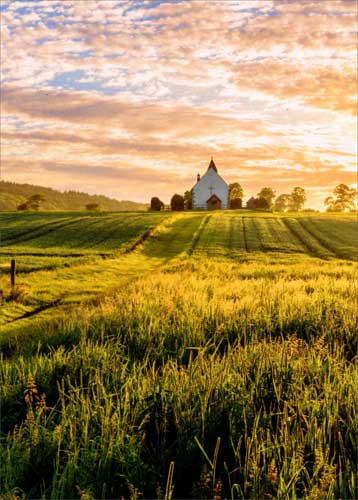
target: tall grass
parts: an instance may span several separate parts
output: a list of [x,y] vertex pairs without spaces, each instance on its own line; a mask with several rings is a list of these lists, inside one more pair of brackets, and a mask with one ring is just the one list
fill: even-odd
[[286,258],[251,255],[246,261],[237,262],[224,260],[180,257],[152,275],[141,278],[122,291],[109,294],[95,306],[83,305],[50,323],[34,326],[32,335],[19,337],[12,347],[12,354],[1,366],[3,454],[2,459],[2,490],[10,497],[16,495],[28,498],[169,498],[285,498],[328,499],[357,497],[358,374],[357,365],[357,317],[352,277],[356,269],[354,264],[342,261],[322,261],[298,255]]

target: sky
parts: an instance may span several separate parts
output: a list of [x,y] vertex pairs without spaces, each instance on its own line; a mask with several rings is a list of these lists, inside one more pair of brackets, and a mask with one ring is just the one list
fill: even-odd
[[181,193],[195,185],[197,173],[204,174],[212,155],[222,177],[228,182],[240,182],[245,192],[244,200],[258,193],[262,187],[272,187],[277,194],[288,193],[297,185],[307,191],[307,206],[323,209],[323,201],[340,182],[355,186],[357,177],[357,58],[357,4],[355,0],[175,0],[171,1],[63,0],[1,1],[1,159],[3,180],[104,194],[115,198],[148,202],[153,195],[167,202],[174,193]]

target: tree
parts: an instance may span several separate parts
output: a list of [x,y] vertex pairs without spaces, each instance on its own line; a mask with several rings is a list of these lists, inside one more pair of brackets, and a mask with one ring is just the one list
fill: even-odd
[[241,209],[242,207],[242,199],[238,198],[237,198],[230,200],[230,208],[233,209]]
[[253,197],[251,197],[246,203],[246,208],[252,210],[254,210],[256,207],[256,199]]
[[271,189],[273,188],[266,187],[264,188],[260,189],[262,190],[257,194],[258,199],[266,201],[268,206],[267,207],[267,208],[271,208],[272,206],[273,200],[275,197],[275,192]]
[[261,197],[254,198],[256,197],[251,197],[246,203],[246,208],[251,210],[260,209],[266,209],[266,210],[270,208],[269,203],[265,198],[259,198]]
[[150,210],[155,211],[160,211],[164,209],[164,203],[157,197],[152,197],[151,199],[150,206]]
[[288,204],[290,199],[290,195],[286,194],[280,194],[276,199],[274,203],[274,210],[279,212],[283,212],[288,209]]
[[243,190],[241,186],[238,182],[233,183],[229,184],[229,207],[233,209],[242,207]]
[[333,196],[326,198],[324,203],[327,207],[327,211],[337,211],[354,210],[355,206],[355,202],[357,198],[357,191],[344,184],[340,184],[335,187],[333,192]]
[[255,199],[254,204],[254,205],[256,209],[269,209],[270,207],[269,202],[267,199],[260,197],[259,197]]
[[41,203],[46,201],[46,199],[43,195],[39,194],[34,194],[27,199],[27,201],[17,206],[17,210],[21,211],[30,210],[39,210],[40,206]]
[[184,197],[178,194],[174,194],[172,198],[170,204],[172,212],[173,211],[180,211],[184,210]]
[[100,205],[96,203],[89,203],[85,205],[86,209],[86,210],[91,211],[98,211],[100,209]]
[[43,195],[39,194],[34,194],[28,198],[28,201],[31,203],[40,203],[46,201],[46,199]]
[[294,211],[298,211],[302,209],[306,200],[306,194],[304,189],[300,187],[295,187],[289,197],[288,206],[290,210]]
[[17,206],[17,210],[20,211],[24,211],[29,210],[29,207],[27,203],[25,203],[27,202],[23,203]]
[[184,196],[184,207],[187,209],[192,209],[192,190],[188,191],[185,191]]
[[27,202],[26,202],[29,208],[35,210],[39,210],[40,206],[40,204],[46,201],[45,197],[43,195],[39,194],[34,194],[28,198]]

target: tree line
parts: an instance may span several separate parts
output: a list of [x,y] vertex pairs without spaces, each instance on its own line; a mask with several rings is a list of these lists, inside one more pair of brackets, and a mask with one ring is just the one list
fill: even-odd
[[103,195],[93,195],[79,191],[69,190],[63,192],[51,188],[29,184],[24,184],[6,181],[0,181],[0,211],[6,211],[21,210],[25,211],[42,210],[63,210],[80,211],[85,209],[86,205],[97,204],[102,211],[130,211],[145,210],[148,208],[148,204],[124,200],[120,201]]
[[[35,194],[31,196],[25,201],[17,206],[17,211],[39,211],[41,204],[44,204],[47,200],[43,195],[39,194]],[[101,206],[97,203],[87,203],[84,208],[88,211],[101,211]]]
[[[255,197],[251,197],[246,203],[246,208],[253,210],[272,210],[276,212],[281,212],[290,211],[297,212],[304,209],[307,197],[306,192],[302,187],[296,186],[290,194],[281,194],[277,196],[274,190],[269,187],[264,187]],[[349,187],[345,184],[339,184],[334,189],[332,195],[327,197],[324,202],[326,207],[326,212],[343,212],[347,210],[355,211],[357,196],[357,190]],[[18,211],[47,209],[48,197],[36,192],[30,196],[16,207]],[[136,205],[134,202],[120,202],[101,196],[85,195],[82,193],[74,193],[78,196],[83,196],[80,201],[91,200],[91,202],[82,205],[86,210],[93,211],[97,211],[103,209],[108,210],[107,203],[104,203],[105,207],[96,201],[104,199],[107,202],[114,202],[119,205],[125,203]],[[192,191],[185,191],[184,195],[174,194],[170,201],[170,209],[174,211],[188,210],[192,209]],[[229,208],[234,209],[243,208],[242,201],[244,194],[242,186],[237,182],[229,184]],[[154,196],[150,202],[150,210],[157,211],[165,210],[165,205],[158,197]],[[134,210],[131,205],[121,209]],[[52,193],[57,191],[48,189],[51,198]],[[71,193],[58,193],[65,196]],[[114,210],[117,208],[111,207],[109,208]]]
[[[269,187],[262,188],[256,196],[249,199],[246,204],[246,209],[272,210],[277,212],[294,211],[303,211],[307,198],[306,192],[304,188],[298,186],[293,188],[292,192],[288,194],[279,194],[277,197],[274,190]],[[358,191],[342,183],[334,189],[333,194],[325,199],[324,203],[328,212],[340,212],[350,210],[354,210]],[[170,209],[174,211],[181,211],[187,209],[192,209],[192,191],[186,191],[184,195],[174,194],[170,201]],[[242,203],[244,192],[242,186],[237,182],[229,184],[229,205],[230,209],[239,209],[243,208]],[[157,197],[151,197],[150,210],[155,211],[160,211],[165,209],[165,203]]]

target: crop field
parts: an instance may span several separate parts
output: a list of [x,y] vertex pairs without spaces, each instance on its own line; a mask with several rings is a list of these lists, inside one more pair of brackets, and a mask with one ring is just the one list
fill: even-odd
[[[1,488],[4,499],[42,498],[83,500],[112,498],[288,499],[327,500],[358,498],[358,223],[353,215],[316,215],[256,213],[242,210],[229,212],[141,213],[57,213],[1,214],[1,257],[2,278],[1,363]],[[16,287],[10,287],[10,258],[17,258]]]

